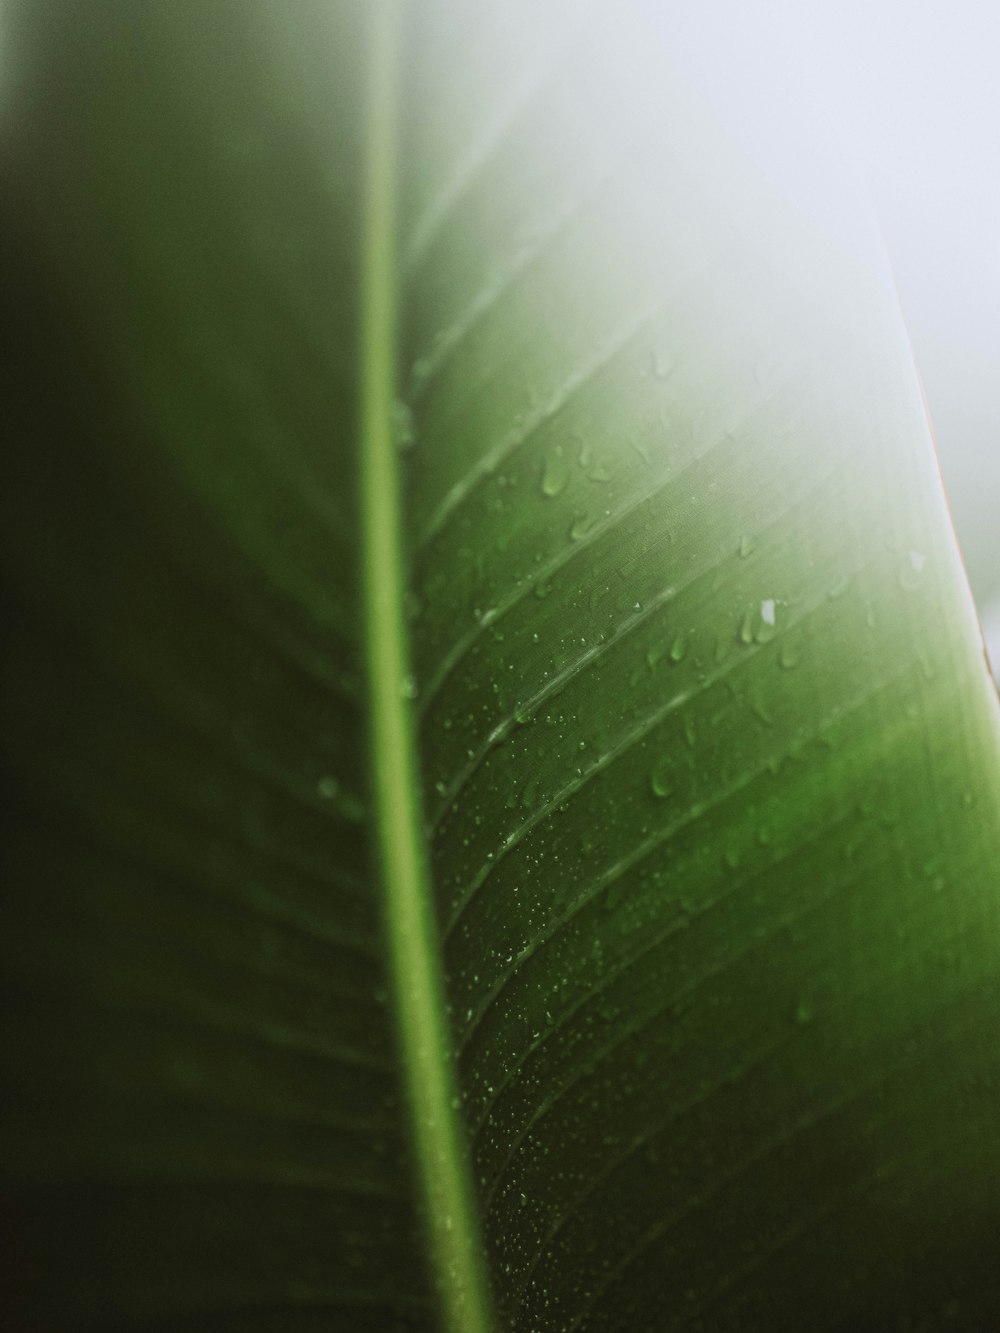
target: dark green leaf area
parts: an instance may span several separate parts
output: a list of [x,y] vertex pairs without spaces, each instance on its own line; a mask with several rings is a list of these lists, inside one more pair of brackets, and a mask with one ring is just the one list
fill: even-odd
[[8,900],[4,924],[4,1227],[17,1251],[4,1326],[58,1328],[378,1329],[427,1325],[426,1281],[409,1179],[366,822],[358,649],[353,446],[358,74],[330,83],[330,51],[360,41],[359,13],[305,5],[290,27],[265,6],[167,4],[11,7],[11,148],[6,166],[4,235],[13,259],[3,296],[12,366],[3,511]]

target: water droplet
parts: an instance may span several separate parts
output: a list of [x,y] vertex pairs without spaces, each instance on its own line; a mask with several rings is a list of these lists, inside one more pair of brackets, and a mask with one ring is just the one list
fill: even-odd
[[775,599],[769,598],[762,601],[756,611],[753,638],[757,644],[764,644],[769,642],[775,637],[777,630],[777,603]]
[[650,779],[651,790],[656,798],[664,798],[670,795],[673,790],[673,786],[669,769],[666,764],[662,764],[652,772]]
[[676,636],[671,647],[669,655],[672,662],[677,663],[683,660],[687,653],[689,644],[689,640],[688,635],[683,632],[679,632]]
[[594,522],[593,518],[586,514],[576,514],[573,519],[569,531],[569,536],[572,541],[580,540],[587,535],[593,526]]
[[906,591],[913,591],[920,586],[927,559],[925,555],[915,550],[911,550],[899,561],[898,572],[898,583]]
[[755,613],[754,609],[750,608],[745,613],[741,623],[738,636],[741,643],[748,645],[752,643],[754,638],[754,623]]
[[753,538],[747,534],[741,537],[738,552],[740,558],[745,558],[751,554],[755,546],[755,542]]
[[676,369],[676,360],[667,348],[655,347],[650,350],[650,370],[654,377],[662,381],[669,379]]
[[569,464],[561,446],[557,446],[553,452],[548,455],[545,462],[542,475],[541,488],[543,495],[550,497],[558,496],[566,487],[569,479]]
[[525,725],[529,722],[532,715],[530,708],[526,705],[518,705],[515,710],[514,717],[516,722],[521,725]]
[[364,804],[354,793],[344,790],[332,775],[324,775],[317,782],[316,791],[320,799],[333,802],[338,815],[346,821],[357,824],[362,823],[366,816]]
[[752,711],[758,720],[768,726],[773,725],[774,719],[767,706],[759,697],[755,696],[751,700],[751,707]]
[[600,484],[604,484],[610,481],[610,473],[605,465],[599,463],[588,472],[588,479],[593,482]]
[[783,670],[792,670],[797,666],[799,661],[798,650],[792,642],[786,640],[782,645],[779,657],[779,664]]
[[615,910],[619,904],[626,897],[627,885],[625,880],[618,878],[605,889],[603,900],[603,907],[610,912]]
[[409,407],[402,399],[396,399],[393,404],[392,416],[393,420],[393,433],[396,447],[401,450],[406,450],[412,447],[415,441],[413,418]]

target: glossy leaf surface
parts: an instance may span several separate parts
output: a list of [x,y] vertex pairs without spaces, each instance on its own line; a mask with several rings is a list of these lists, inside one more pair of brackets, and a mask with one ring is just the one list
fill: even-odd
[[[1000,825],[997,713],[890,282],[864,229],[795,198],[735,146],[679,78],[644,11],[586,6],[423,6],[388,14],[397,65],[380,64],[369,6],[161,3],[10,7],[7,131],[12,483],[3,495],[10,801],[4,1171],[24,1327],[283,1328],[751,1329],[986,1328],[1000,1307],[994,1247],[1000,1196],[997,1108]],[[381,644],[361,635],[382,590],[377,553],[395,544],[404,558],[397,702],[414,738],[420,778],[371,747]],[[423,867],[438,934],[426,956],[399,948],[398,895],[385,793],[401,786],[427,827],[406,851]],[[445,988],[439,1087],[455,1086],[449,1115],[422,1100],[406,1024],[438,995]],[[379,422],[394,422],[400,503],[364,508]],[[366,127],[373,69],[392,72],[399,113],[380,137]],[[423,1142],[455,1176],[437,1197]],[[482,1235],[457,1213],[468,1172]],[[392,291],[392,319],[371,321],[372,290]],[[464,1270],[439,1243],[458,1218]],[[398,242],[398,269],[371,240],[380,226]],[[388,346],[396,388],[370,372]]]

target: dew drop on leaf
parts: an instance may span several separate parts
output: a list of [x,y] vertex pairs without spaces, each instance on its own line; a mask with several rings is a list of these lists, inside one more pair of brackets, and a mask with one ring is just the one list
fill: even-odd
[[768,707],[759,696],[753,695],[750,700],[752,712],[759,721],[768,726],[773,725],[774,719]]
[[541,481],[541,490],[543,495],[551,498],[559,495],[566,488],[569,478],[569,464],[560,445],[555,450],[547,456],[544,466]]
[[367,815],[364,804],[354,793],[344,790],[332,775],[324,775],[318,780],[316,788],[317,794],[322,800],[333,802],[339,816],[350,823],[362,823]]
[[569,531],[569,536],[572,541],[581,540],[589,531],[593,524],[592,518],[586,514],[576,514],[573,519]]
[[418,388],[426,382],[431,370],[431,362],[426,358],[419,358],[413,362],[411,370],[411,376],[414,387]]
[[787,641],[782,645],[779,657],[779,664],[783,670],[792,670],[797,666],[799,661],[798,650],[793,643]]
[[650,778],[650,784],[653,794],[658,798],[664,798],[670,795],[673,788],[668,769],[665,764],[655,768]]
[[676,367],[676,362],[670,352],[664,348],[654,347],[650,353],[650,369],[654,377],[662,381],[668,379],[673,373]]
[[396,447],[401,450],[411,449],[415,441],[415,437],[412,414],[408,405],[402,399],[397,399],[393,404],[393,433]]
[[604,894],[603,903],[606,910],[613,912],[626,896],[626,884],[620,877],[607,887]]
[[777,602],[772,598],[762,600],[757,615],[757,621],[754,634],[754,641],[759,644],[767,643],[774,638],[776,632],[777,618]]
[[898,572],[898,583],[905,591],[911,591],[919,587],[922,581],[922,576],[927,558],[924,554],[915,550],[911,550],[900,560]]

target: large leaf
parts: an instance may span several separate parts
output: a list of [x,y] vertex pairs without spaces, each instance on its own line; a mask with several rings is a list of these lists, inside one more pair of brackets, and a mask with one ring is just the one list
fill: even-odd
[[12,372],[3,518],[9,814],[3,1155],[14,1286],[7,1316],[27,1327],[594,1329],[987,1329],[998,1313],[998,718],[892,291],[864,229],[791,201],[686,92],[643,12],[587,6],[367,6],[184,0],[66,6],[35,1],[8,6],[6,228]]

